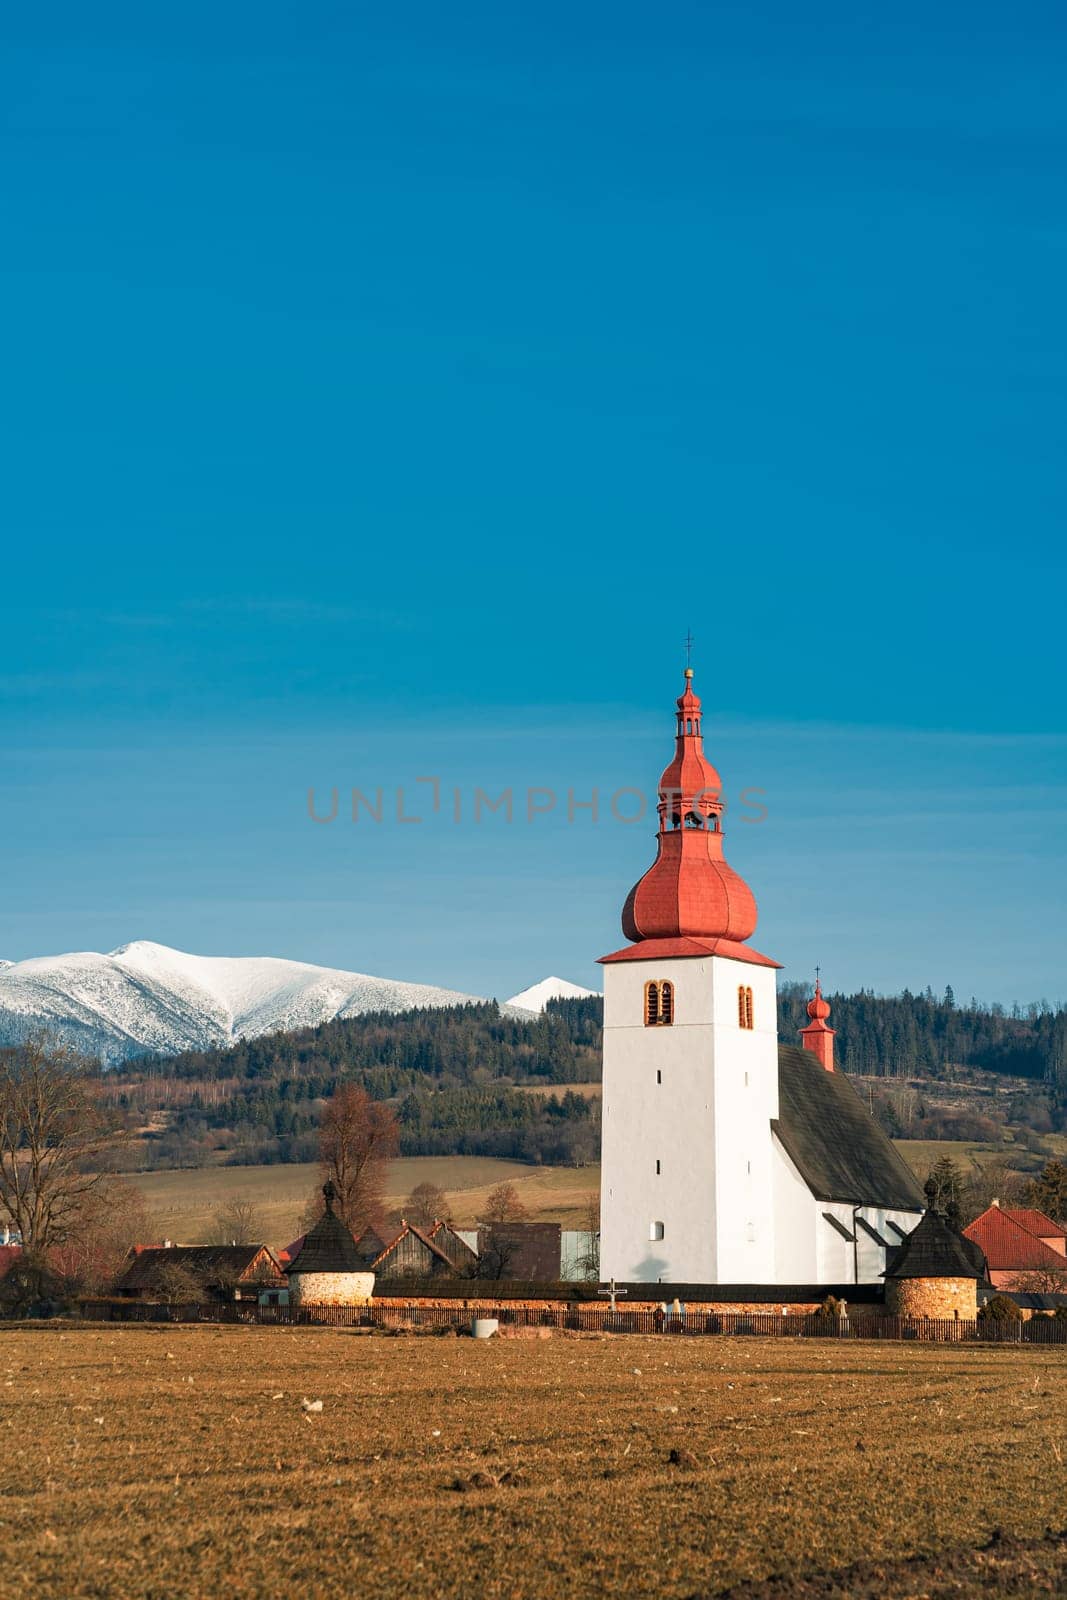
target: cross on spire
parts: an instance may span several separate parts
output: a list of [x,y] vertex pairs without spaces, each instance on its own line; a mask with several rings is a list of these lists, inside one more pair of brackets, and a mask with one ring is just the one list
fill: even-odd
[[692,630],[688,628],[685,641],[686,655],[686,665],[687,669],[691,668],[691,652],[693,641]]

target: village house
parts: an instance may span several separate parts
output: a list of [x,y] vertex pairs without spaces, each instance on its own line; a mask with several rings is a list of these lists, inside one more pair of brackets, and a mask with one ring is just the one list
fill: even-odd
[[561,1277],[561,1224],[549,1222],[506,1222],[495,1221],[481,1224],[478,1233],[481,1268],[480,1276],[526,1282],[559,1282]]
[[[456,1276],[459,1271],[455,1259],[457,1252],[443,1232],[444,1224],[437,1224],[437,1237],[432,1237],[429,1230],[425,1232],[411,1223],[402,1221],[397,1229],[366,1229],[356,1241],[356,1249],[366,1270],[373,1271],[377,1280],[422,1279],[438,1276]],[[464,1251],[469,1255],[474,1254],[464,1245]]]
[[996,1288],[1006,1290],[1067,1292],[1067,1230],[1040,1211],[1030,1208],[1006,1208],[995,1199],[990,1207],[964,1229],[965,1236],[981,1247],[987,1260],[990,1281]]
[[213,1298],[238,1301],[258,1301],[263,1290],[269,1286],[284,1288],[285,1282],[277,1259],[266,1245],[213,1245],[179,1246],[169,1245],[138,1247],[115,1283],[115,1292],[119,1297],[152,1300],[162,1298]]
[[[404,1219],[397,1225],[365,1229],[354,1243],[360,1269],[373,1273],[377,1279],[424,1278],[448,1275],[470,1277],[477,1276],[479,1260],[478,1251],[450,1224],[438,1218],[429,1228],[422,1229]],[[279,1253],[279,1260],[284,1269],[294,1259],[305,1242],[302,1235]]]

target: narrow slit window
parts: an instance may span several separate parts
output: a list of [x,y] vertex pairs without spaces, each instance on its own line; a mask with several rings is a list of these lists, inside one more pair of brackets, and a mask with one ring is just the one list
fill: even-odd
[[738,1017],[740,1029],[752,1030],[754,1026],[754,1017],[753,994],[751,987],[741,985],[738,990]]
[[657,1158],[655,1165],[656,1175],[661,1175],[661,1160]]
[[662,1084],[662,1071],[659,1069],[657,1069],[656,1080],[658,1084]]
[[664,1236],[664,1222],[655,1220],[650,1223],[649,1230],[649,1241],[656,1242],[663,1240]]

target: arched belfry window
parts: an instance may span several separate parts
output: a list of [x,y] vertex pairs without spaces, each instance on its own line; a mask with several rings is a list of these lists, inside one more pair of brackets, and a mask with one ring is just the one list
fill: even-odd
[[753,995],[751,987],[741,985],[738,989],[738,1008],[739,1026],[743,1029],[751,1031],[754,1027],[754,1018]]
[[668,980],[646,982],[644,989],[644,1018],[646,1026],[670,1026],[674,1019],[674,997],[673,984]]

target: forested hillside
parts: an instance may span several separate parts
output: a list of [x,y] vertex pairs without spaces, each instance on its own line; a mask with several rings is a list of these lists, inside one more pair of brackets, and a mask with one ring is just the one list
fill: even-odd
[[[128,1110],[132,1124],[148,1129],[141,1148],[148,1165],[199,1165],[212,1159],[251,1164],[311,1160],[320,1108],[341,1082],[358,1082],[375,1097],[396,1103],[403,1154],[493,1155],[555,1164],[596,1160],[599,1146],[599,1101],[567,1088],[600,1079],[600,1000],[554,1001],[542,1017],[523,1019],[502,1015],[494,1003],[401,1014],[373,1014],[242,1042],[232,1047],[127,1063],[103,1076],[104,1092]],[[950,991],[939,999],[929,990],[921,996],[830,995],[839,1068],[875,1080],[863,1091],[887,1132],[903,1137],[996,1139],[1013,1121],[1039,1135],[1067,1126],[1067,1012],[1039,1006],[1010,1014],[995,1006],[957,1005]],[[807,988],[784,984],[780,998],[780,1037],[789,1040],[806,1021]],[[982,1095],[968,1086],[981,1073],[1003,1075]]]
[[[959,1006],[950,987],[939,1000],[929,988],[922,995],[878,996],[871,991],[828,996],[832,1007],[831,1024],[837,1031],[836,1058],[845,1071],[858,1074],[902,1078],[950,1078],[954,1068],[962,1066],[1059,1084],[1061,1096],[1067,1094],[1067,1011],[1044,1004],[1006,1011],[998,1005],[982,1006],[975,1000]],[[803,985],[791,984],[781,987],[779,1012],[781,1037],[788,1038],[807,1021],[805,1009],[810,993]]]
[[471,1154],[556,1163],[595,1161],[599,1155],[599,1102],[566,1091],[567,1084],[594,1082],[600,1075],[600,1000],[552,1001],[546,1015],[524,1020],[501,1014],[494,1003],[400,1014],[373,1014],[252,1040],[221,1050],[189,1052],[172,1058],[132,1061],[106,1074],[104,1091],[131,1112],[159,1120],[146,1146],[146,1158],[153,1165],[199,1165],[224,1151],[226,1160],[250,1164],[314,1159],[316,1127],[322,1104],[342,1082],[358,1082],[375,1098],[393,1100],[397,1106],[403,1155]]

